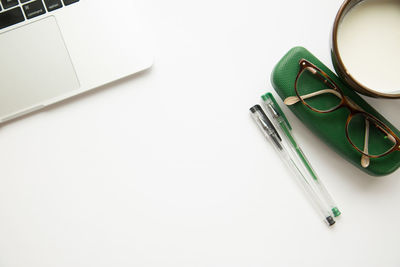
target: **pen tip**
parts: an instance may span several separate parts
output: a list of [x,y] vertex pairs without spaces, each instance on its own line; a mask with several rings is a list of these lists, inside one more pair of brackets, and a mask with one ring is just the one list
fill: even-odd
[[340,210],[336,207],[334,207],[333,209],[332,207],[332,212],[335,218],[336,217],[337,217],[341,215],[341,214]]
[[329,226],[331,226],[335,224],[336,223],[334,219],[330,216],[329,216],[325,218],[327,219],[326,220]]

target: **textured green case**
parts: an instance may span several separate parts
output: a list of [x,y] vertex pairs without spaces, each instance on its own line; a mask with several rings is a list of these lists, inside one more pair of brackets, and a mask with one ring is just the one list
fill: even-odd
[[[361,153],[354,149],[347,139],[345,127],[349,112],[346,108],[342,108],[331,113],[321,114],[311,110],[301,103],[298,103],[289,107],[294,114],[315,134],[339,154],[344,158],[363,171],[374,176],[382,176],[392,173],[400,167],[400,152],[396,151],[384,157],[376,159],[371,159],[370,164],[368,168],[363,168],[360,163],[361,159]],[[271,78],[273,86],[280,97],[283,100],[290,96],[295,96],[294,85],[297,74],[299,70],[299,60],[305,59],[311,62],[324,71],[333,79],[342,90],[344,94],[350,98],[366,111],[370,113],[382,121],[387,125],[400,137],[400,132],[396,128],[352,90],[348,87],[329,69],[307,50],[302,47],[295,47],[288,52],[280,61],[274,69]]]

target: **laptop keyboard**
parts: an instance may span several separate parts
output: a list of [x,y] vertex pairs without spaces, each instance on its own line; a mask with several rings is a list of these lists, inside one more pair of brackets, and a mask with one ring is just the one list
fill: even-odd
[[74,3],[79,2],[79,0],[16,0],[0,0],[0,30],[5,28],[16,24],[36,17]]

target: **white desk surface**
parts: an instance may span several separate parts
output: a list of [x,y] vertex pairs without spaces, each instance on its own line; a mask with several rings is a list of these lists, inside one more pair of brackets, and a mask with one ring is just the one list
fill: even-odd
[[[263,138],[249,116],[248,108],[257,103],[261,94],[272,89],[269,79],[273,66],[292,46],[303,45],[331,67],[329,42],[331,27],[341,0],[265,1],[230,1],[138,0],[138,7],[148,14],[148,26],[155,39],[155,64],[152,70],[6,125],[0,129],[0,267],[69,266],[164,266],[178,267],[189,266],[399,266],[400,214],[397,209],[400,202],[400,172],[381,178],[369,177],[346,162],[310,133],[288,109],[284,108],[308,157],[343,211],[343,216],[332,230],[323,224],[300,189]],[[399,101],[367,99],[367,100],[400,128]]]

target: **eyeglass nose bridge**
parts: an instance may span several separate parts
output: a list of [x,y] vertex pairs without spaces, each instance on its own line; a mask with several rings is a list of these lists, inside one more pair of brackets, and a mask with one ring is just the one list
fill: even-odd
[[359,112],[366,113],[364,109],[362,108],[357,104],[349,98],[347,96],[343,95],[342,94],[343,100],[342,98],[342,102],[340,106],[349,109],[349,110],[352,114],[355,113]]

